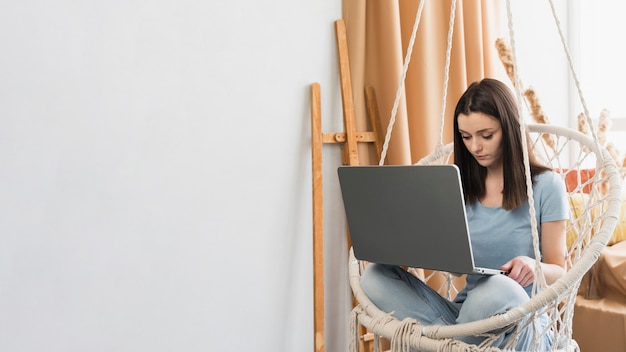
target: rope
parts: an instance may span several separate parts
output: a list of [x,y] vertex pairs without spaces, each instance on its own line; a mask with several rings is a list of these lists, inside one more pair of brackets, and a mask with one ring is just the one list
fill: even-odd
[[[391,347],[392,351],[410,352],[410,338],[413,331],[412,326],[418,322],[412,319],[406,319],[402,321],[400,326],[395,330],[391,340]],[[417,329],[417,333],[419,334],[419,329]]]
[[[538,290],[545,288],[547,285],[541,266],[541,257],[536,217],[536,211],[534,202],[527,144],[525,136],[526,130],[525,124],[520,121],[520,129],[522,134],[523,156],[526,176],[527,193],[530,211],[529,210],[533,240],[533,245],[535,256],[535,275],[536,279],[533,283],[532,293],[536,294]],[[593,140],[597,149],[599,146],[599,141],[591,120],[587,104],[583,94],[580,82],[576,73],[571,55],[564,37],[560,22],[554,6],[553,0],[548,0],[563,49],[568,62],[568,66],[578,92],[579,98],[583,107],[584,114],[588,123]],[[517,63],[516,49],[512,14],[510,0],[506,1],[508,25],[511,44],[511,50],[514,67],[519,67]],[[522,102],[521,84],[520,79],[518,74],[518,70],[514,70],[514,85],[518,102]],[[518,104],[519,113],[521,119],[522,113],[521,104]]]
[[384,165],[384,160],[385,160],[394,124],[397,116],[397,112],[404,88],[407,71],[414,45],[417,31],[421,19],[422,11],[426,0],[421,0],[418,9],[412,32],[405,57],[399,86],[397,90],[393,106],[389,123],[387,129],[379,163],[380,166]]
[[[533,195],[532,178],[530,170],[530,165],[528,151],[528,146],[526,138],[526,128],[525,123],[521,120],[522,116],[522,105],[518,103],[518,111],[520,119],[520,127],[522,139],[523,157],[526,179],[526,185],[532,234],[534,255],[535,255],[535,278],[532,290],[533,295],[541,288],[547,286],[541,266],[541,257],[535,207]],[[506,0],[508,26],[511,45],[511,52],[514,67],[518,67],[517,62],[516,49],[513,22],[513,17],[511,9],[510,0]],[[522,101],[521,85],[518,73],[519,70],[514,70],[514,84],[518,102]]]
[[360,339],[359,332],[359,324],[358,315],[361,310],[356,308],[351,311],[350,322],[350,331],[349,352],[358,352],[358,344]]
[[440,150],[443,146],[443,139],[445,119],[445,113],[449,80],[450,74],[449,76],[451,57],[451,53],[453,38],[454,24],[455,20],[456,4],[456,0],[453,0],[451,5],[448,34],[447,41],[446,57],[444,73],[444,81],[442,99],[442,103],[440,121],[440,125],[439,140],[436,148]]
[[[400,101],[404,90],[404,86],[409,63],[414,46],[417,30],[418,29],[425,1],[421,0],[419,5],[407,50],[405,58],[399,87],[397,89],[389,123],[387,129],[379,163],[382,166],[386,157],[391,136],[396,119]],[[453,0],[451,4],[446,52],[446,60],[444,70],[444,81],[442,99],[442,104],[440,120],[441,120],[440,126],[439,139],[436,150],[440,151],[443,147],[443,140],[445,116],[445,109],[447,101],[447,95],[450,73],[451,54],[453,38],[456,8],[456,0]]]
[[589,126],[591,134],[596,145],[596,149],[599,145],[598,138],[595,131],[593,125],[585,98],[584,98],[580,82],[576,73],[571,55],[563,33],[557,13],[554,5],[553,0],[548,0],[551,8],[551,12],[555,22],[559,35],[560,40],[565,54],[568,62],[568,66],[576,87],[577,91],[583,110],[585,116]]
[[[413,324],[412,332],[403,338],[413,349],[419,344],[421,350],[433,352],[444,350],[451,347],[449,340],[462,336],[481,336],[486,338],[479,346],[472,345],[468,347],[462,344],[453,347],[453,351],[496,351],[500,352],[514,348],[524,328],[534,329],[535,317],[548,313],[551,321],[543,328],[530,333],[534,335],[528,343],[536,345],[529,350],[535,350],[543,335],[554,334],[555,342],[552,349],[569,351],[574,344],[571,329],[574,299],[582,277],[596,260],[617,223],[620,206],[619,200],[621,192],[618,172],[605,149],[595,150],[593,139],[579,132],[564,127],[548,125],[527,125],[533,139],[529,144],[539,143],[542,134],[547,133],[557,136],[557,151],[568,151],[568,143],[576,143],[572,148],[589,147],[586,152],[580,152],[574,164],[580,167],[582,160],[598,157],[597,166],[598,170],[606,169],[607,174],[600,179],[610,180],[610,196],[605,196],[598,193],[596,187],[591,194],[588,201],[581,205],[584,209],[576,214],[583,217],[580,231],[576,231],[576,235],[587,240],[578,240],[568,249],[569,263],[571,267],[565,276],[543,290],[525,304],[511,310],[504,314],[465,324],[448,326]],[[377,336],[392,338],[401,322],[376,307],[363,292],[360,286],[359,267],[351,250],[350,257],[350,285],[359,303],[355,310],[359,313],[358,322],[369,328]],[[423,165],[437,162],[430,155],[417,162]],[[505,347],[491,347],[498,344],[502,336],[509,337]],[[569,193],[574,196],[582,194],[582,187],[577,187]],[[558,155],[552,162],[551,167],[558,169]],[[451,143],[445,146],[447,153],[452,153]],[[574,218],[572,224],[578,224],[578,219]],[[599,180],[599,174],[594,180],[594,185]],[[591,232],[594,240],[588,242]],[[590,209],[595,207],[601,211]],[[571,169],[567,172],[577,172]],[[426,278],[437,274],[433,273]]]

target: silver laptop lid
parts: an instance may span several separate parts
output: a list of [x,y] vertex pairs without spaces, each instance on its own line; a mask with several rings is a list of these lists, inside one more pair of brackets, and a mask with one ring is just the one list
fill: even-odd
[[339,166],[338,173],[355,258],[371,262],[398,265],[460,273],[473,273],[474,266],[459,171],[455,165],[409,165],[405,166]]

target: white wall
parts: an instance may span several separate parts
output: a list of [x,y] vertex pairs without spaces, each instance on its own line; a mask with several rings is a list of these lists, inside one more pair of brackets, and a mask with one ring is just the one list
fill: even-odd
[[[313,351],[309,85],[316,80],[322,84],[323,128],[326,132],[341,131],[340,98],[337,79],[333,21],[341,16],[341,1],[207,1],[175,0],[48,1],[26,0],[0,3],[0,271],[0,351],[20,352],[129,351]],[[345,227],[334,170],[339,162],[338,146],[324,146],[325,173],[327,310],[327,352],[346,351],[350,301],[347,281]],[[538,87],[543,98],[553,88],[540,86],[539,82],[556,80],[524,70],[524,80]],[[525,31],[533,27],[531,18],[526,20]],[[549,57],[538,55],[532,59],[543,62]]]
[[[325,129],[340,128],[333,21],[341,16],[341,1],[206,1],[174,0],[46,1],[0,1],[0,313],[0,351],[22,352],[85,351],[313,351],[309,83],[321,82]],[[344,238],[332,233],[328,241],[329,285],[327,351],[343,351],[347,346],[348,289],[345,279]],[[328,165],[337,165],[338,153],[329,149],[326,159]],[[339,209],[336,196],[327,198],[329,213]],[[336,215],[327,222],[330,228],[340,229],[343,225]]]

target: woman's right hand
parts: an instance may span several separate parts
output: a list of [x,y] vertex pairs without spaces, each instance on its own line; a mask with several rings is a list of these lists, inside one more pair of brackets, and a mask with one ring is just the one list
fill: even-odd
[[517,282],[523,287],[525,287],[533,283],[535,279],[535,260],[529,257],[525,256],[519,256],[514,258],[500,267],[500,269],[509,272],[508,276],[512,279]]

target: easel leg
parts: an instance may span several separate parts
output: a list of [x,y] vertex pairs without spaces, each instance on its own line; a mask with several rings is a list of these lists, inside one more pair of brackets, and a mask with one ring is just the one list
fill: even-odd
[[313,210],[313,253],[314,261],[313,265],[314,273],[314,334],[315,352],[325,352],[324,316],[324,278],[323,211],[322,157],[323,134],[321,128],[321,110],[320,87],[318,83],[311,84],[311,116],[312,150],[312,174]]
[[[368,111],[372,132],[357,132],[356,128],[352,92],[352,88],[345,23],[340,18],[335,23],[343,112],[344,133],[323,133],[321,125],[321,108],[320,87],[319,83],[313,83],[310,88],[311,110],[312,168],[313,218],[314,322],[314,336],[315,352],[325,352],[324,309],[324,241],[322,165],[322,148],[324,143],[342,144],[342,164],[355,166],[360,164],[357,146],[358,142],[373,143],[379,160],[382,148],[382,134],[374,90],[370,87],[365,91]],[[372,351],[374,344],[378,344],[378,340],[360,324],[359,329],[360,340],[359,345],[361,351]],[[348,230],[348,246],[351,246]]]

